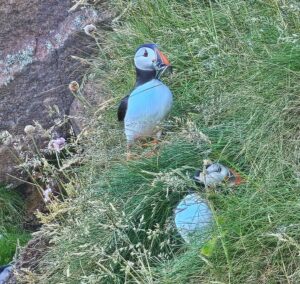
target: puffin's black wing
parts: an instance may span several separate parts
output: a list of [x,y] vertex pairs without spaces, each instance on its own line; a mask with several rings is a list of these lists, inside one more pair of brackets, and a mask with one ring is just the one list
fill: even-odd
[[124,121],[125,116],[126,114],[128,101],[129,95],[126,96],[122,99],[118,108],[118,121]]
[[9,265],[2,265],[4,266],[0,266],[0,273],[1,273],[7,268],[11,266]]

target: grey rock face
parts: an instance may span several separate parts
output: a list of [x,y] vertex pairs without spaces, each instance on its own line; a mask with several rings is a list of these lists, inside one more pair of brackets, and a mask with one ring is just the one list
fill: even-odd
[[104,92],[102,86],[91,81],[85,84],[82,96],[83,95],[85,99],[89,104],[88,106],[82,102],[77,98],[74,99],[70,107],[69,115],[71,124],[74,132],[77,136],[89,123],[91,118],[91,114],[98,108],[108,99]]
[[[16,171],[14,167],[18,162],[18,161],[15,155],[15,151],[7,146],[3,145],[5,146],[0,146],[0,184],[3,183],[7,184],[11,182],[11,178],[12,179],[9,174],[13,174]],[[19,182],[13,180],[13,185],[17,185],[18,183]]]
[[[93,38],[84,33],[83,29],[86,25],[106,20],[108,14],[97,12],[90,8],[83,9],[79,8],[75,11],[69,12],[72,5],[72,0],[22,0],[10,0],[8,1],[0,1],[0,97],[0,132],[7,131],[13,135],[23,135],[25,126],[37,120],[45,129],[51,126],[55,117],[49,115],[49,109],[55,105],[58,107],[61,116],[68,114],[73,97],[68,88],[69,82],[73,80],[80,81],[84,71],[84,67],[79,61],[75,60],[70,56],[87,57],[96,50]],[[13,170],[14,159],[10,159],[6,154],[8,150],[0,140],[0,183],[7,180],[7,174],[15,174]],[[9,159],[4,159],[3,154]]]

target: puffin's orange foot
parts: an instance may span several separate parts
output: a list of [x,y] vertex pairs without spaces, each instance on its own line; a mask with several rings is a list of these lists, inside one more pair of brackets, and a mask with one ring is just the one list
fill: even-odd
[[159,143],[159,140],[158,139],[154,139],[149,142],[147,142],[140,145],[145,148],[147,147],[154,146],[156,147]]

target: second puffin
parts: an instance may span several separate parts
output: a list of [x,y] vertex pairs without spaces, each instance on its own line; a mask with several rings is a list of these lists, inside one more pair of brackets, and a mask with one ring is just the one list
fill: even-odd
[[168,87],[161,82],[159,78],[165,70],[171,67],[167,58],[158,48],[156,44],[143,44],[137,49],[134,60],[136,71],[136,82],[133,91],[127,96],[122,99],[118,109],[118,121],[124,121],[125,132],[127,141],[127,147],[129,148],[136,140],[147,137],[154,137],[159,131],[158,126],[170,111],[172,105],[173,97],[171,92]]

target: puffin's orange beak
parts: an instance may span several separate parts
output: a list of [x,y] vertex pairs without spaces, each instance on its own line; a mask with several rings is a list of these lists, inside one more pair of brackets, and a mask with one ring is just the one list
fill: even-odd
[[155,50],[157,55],[157,59],[155,63],[155,67],[157,71],[157,75],[158,79],[167,69],[171,74],[172,72],[172,67],[167,57],[157,48]]
[[168,59],[161,51],[157,49],[157,52],[160,58],[162,64],[168,66],[170,66],[171,65]]

